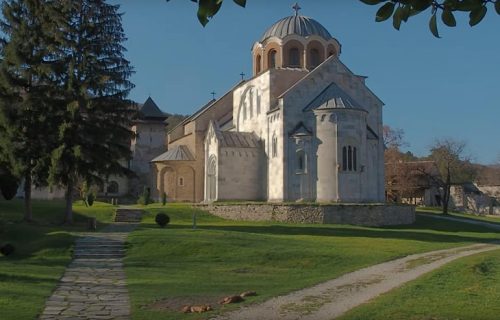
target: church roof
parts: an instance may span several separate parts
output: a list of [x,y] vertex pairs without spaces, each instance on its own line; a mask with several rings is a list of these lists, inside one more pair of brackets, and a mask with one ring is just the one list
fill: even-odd
[[187,146],[183,145],[179,145],[171,148],[171,149],[150,161],[152,162],[173,161],[192,161],[196,159],[192,156],[192,155]]
[[246,132],[242,132],[226,131],[224,132],[220,132],[219,135],[220,143],[220,147],[248,148],[259,148],[259,141],[256,135],[252,133]]
[[167,117],[159,108],[150,96],[148,98],[145,103],[141,106],[139,110],[140,118],[165,120]]
[[304,108],[304,111],[318,109],[346,108],[357,109],[363,109],[360,105],[336,84],[333,82],[329,85],[317,96]]
[[316,35],[321,37],[326,40],[331,40],[333,38],[326,28],[319,23],[315,20],[309,17],[298,15],[293,16],[285,17],[274,24],[264,33],[260,40],[262,42],[271,37],[277,37],[281,39],[289,35],[299,35],[303,37],[307,37],[312,35]]

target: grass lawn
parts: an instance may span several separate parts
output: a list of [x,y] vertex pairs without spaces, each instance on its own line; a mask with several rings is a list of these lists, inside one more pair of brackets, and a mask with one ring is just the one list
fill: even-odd
[[52,292],[71,258],[71,250],[74,238],[71,232],[86,230],[87,217],[92,216],[97,218],[100,226],[111,221],[115,207],[102,203],[95,203],[93,207],[87,208],[80,202],[75,203],[75,224],[70,227],[60,225],[63,218],[64,203],[60,201],[33,201],[33,214],[35,222],[28,224],[20,222],[23,216],[23,206],[21,200],[14,200],[10,201],[0,200],[0,221],[4,222],[0,235],[0,244],[11,243],[15,246],[15,253],[7,257],[0,254],[0,319],[34,319],[42,310],[46,299]]
[[[182,314],[177,311],[183,303],[196,302],[209,302],[214,306],[214,302],[223,297],[249,290],[257,291],[259,295],[244,303],[266,300],[271,297],[315,284],[363,267],[415,253],[500,239],[500,234],[490,229],[458,222],[444,221],[418,215],[415,225],[383,228],[372,228],[341,225],[307,225],[230,221],[215,217],[181,204],[169,204],[164,208],[155,204],[146,208],[149,213],[140,227],[129,236],[127,256],[125,260],[128,286],[132,301],[133,319],[202,319],[214,315],[217,311],[206,314]],[[163,210],[171,217],[171,223],[165,230],[154,225],[154,214]],[[197,212],[198,230],[191,230],[192,212]],[[232,305],[224,308],[239,307]]]
[[500,318],[500,250],[480,254],[460,259],[386,294],[365,305],[359,307],[352,310],[339,319],[346,320],[363,320],[367,319],[380,320],[396,319],[423,320],[431,319],[436,320],[457,319],[495,320]]

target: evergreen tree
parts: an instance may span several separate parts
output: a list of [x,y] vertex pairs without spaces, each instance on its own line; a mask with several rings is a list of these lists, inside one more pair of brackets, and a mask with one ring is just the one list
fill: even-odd
[[64,100],[64,106],[56,112],[61,121],[59,127],[58,146],[51,154],[50,180],[52,184],[63,185],[66,189],[66,199],[65,222],[71,224],[73,220],[72,212],[73,192],[79,179],[90,182],[101,182],[101,177],[117,174],[126,174],[130,172],[124,165],[130,156],[129,142],[132,135],[130,129],[131,121],[134,111],[133,104],[126,99],[133,86],[129,79],[133,71],[129,63],[124,56],[125,49],[122,44],[126,40],[121,23],[121,16],[118,12],[119,6],[107,4],[104,0],[58,0],[58,6],[51,7],[53,20],[57,26],[54,31],[58,40],[58,54],[66,64],[59,76],[63,89],[61,96]]
[[53,43],[46,24],[50,20],[45,9],[49,6],[43,0],[10,0],[2,2],[1,8],[3,17],[0,21],[0,27],[3,33],[0,46],[0,160],[9,165],[9,170],[24,180],[24,187],[25,209],[24,220],[32,221],[31,198],[31,190],[32,184],[39,186],[46,183],[50,151],[54,145],[53,122],[51,109],[54,105],[52,99],[57,88],[54,83],[53,69],[56,64],[51,60]]

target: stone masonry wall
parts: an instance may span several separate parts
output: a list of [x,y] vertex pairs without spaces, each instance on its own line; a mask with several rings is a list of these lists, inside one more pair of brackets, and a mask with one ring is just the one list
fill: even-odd
[[326,205],[304,204],[264,204],[205,204],[197,205],[197,207],[210,213],[223,218],[233,220],[256,221],[271,221],[291,223],[332,224],[348,224],[366,226],[378,226],[411,224],[415,222],[415,207],[407,205],[363,204],[338,204]]

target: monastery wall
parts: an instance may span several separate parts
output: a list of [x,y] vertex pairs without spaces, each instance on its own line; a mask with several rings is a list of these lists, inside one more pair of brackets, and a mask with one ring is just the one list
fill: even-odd
[[219,217],[232,220],[255,221],[270,221],[290,223],[333,224],[348,224],[366,226],[377,226],[400,225],[411,224],[415,222],[415,207],[407,205],[365,204],[334,204],[330,205],[300,204],[222,204],[215,203],[213,204],[207,204],[197,205],[197,207]]

